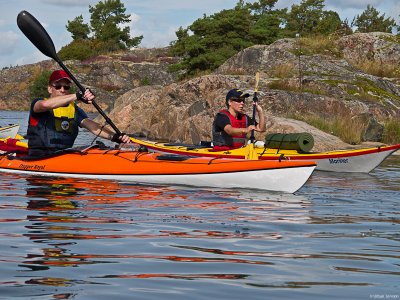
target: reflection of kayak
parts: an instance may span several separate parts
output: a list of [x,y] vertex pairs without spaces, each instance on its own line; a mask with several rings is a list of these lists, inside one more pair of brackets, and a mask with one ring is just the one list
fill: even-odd
[[24,157],[4,154],[0,156],[0,171],[4,172],[37,175],[119,180],[150,184],[187,185],[196,186],[226,188],[251,188],[272,191],[292,193],[301,188],[311,175],[315,167],[315,163],[307,161],[302,162],[282,161],[264,161],[235,159],[207,158],[201,157],[195,158],[173,155],[163,155],[156,153],[139,152],[130,150],[92,147],[88,149],[78,148],[67,150],[57,155],[40,159],[24,159]]
[[8,137],[15,138],[18,132],[20,125],[16,124],[12,124],[14,125],[11,125],[3,127],[0,128],[0,139],[4,139]]
[[[400,144],[389,146],[382,146],[362,149],[340,150],[324,152],[317,152],[301,153],[295,150],[288,150],[258,147],[254,147],[255,155],[260,160],[266,160],[271,161],[284,159],[294,161],[315,161],[317,164],[316,170],[340,172],[363,172],[368,173],[378,166],[384,159],[400,148]],[[133,142],[147,147],[151,151],[166,153],[195,156],[212,157],[238,158],[242,159],[246,157],[249,150],[249,146],[231,150],[219,151],[215,151],[211,148],[201,146],[173,143],[162,143],[131,138]]]

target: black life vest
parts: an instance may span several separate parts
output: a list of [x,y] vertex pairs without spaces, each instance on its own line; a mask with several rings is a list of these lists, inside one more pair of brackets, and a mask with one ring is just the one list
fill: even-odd
[[[235,136],[231,136],[227,134],[224,130],[220,131],[217,131],[216,124],[213,124],[213,140],[214,150],[221,147],[221,150],[225,150],[242,147],[246,142],[246,134],[243,134]],[[247,116],[243,114],[238,113],[237,117],[234,117],[228,110],[224,109],[218,112],[218,114],[223,114],[229,117],[230,123],[233,128],[248,128]],[[227,148],[223,149],[222,148]]]
[[[76,125],[75,116],[76,108],[74,103],[70,103],[67,107],[60,107],[46,112],[40,113],[38,117],[34,117],[31,112],[29,119],[27,134],[29,153],[32,150],[37,152],[39,150],[47,153],[72,147],[79,131],[78,123]],[[33,106],[37,102],[33,100],[31,111],[33,110]]]

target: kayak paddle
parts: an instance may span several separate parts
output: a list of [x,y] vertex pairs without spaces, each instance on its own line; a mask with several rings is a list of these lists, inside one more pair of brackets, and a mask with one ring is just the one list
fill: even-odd
[[[255,137],[255,132],[254,128],[251,132],[250,141],[249,139],[250,143],[247,146],[246,160],[247,159],[251,159],[255,160],[258,159],[257,154],[256,154],[254,149]],[[253,97],[253,106],[252,121],[252,125],[255,125],[256,109],[256,105],[258,100],[257,96],[259,80],[259,72],[257,72],[256,75],[256,80],[254,92]]]
[[[256,106],[258,99],[257,94],[258,90],[259,78],[259,72],[257,72],[256,75],[256,79],[255,88],[253,96],[253,106],[252,121],[252,125],[255,125],[256,110]],[[254,128],[251,132],[251,136],[250,139],[251,143],[254,143],[255,141],[255,137],[254,132],[255,132]]]
[[[17,17],[17,24],[20,29],[24,34],[36,47],[39,50],[45,55],[49,57],[54,59],[60,66],[70,77],[77,86],[82,93],[84,93],[85,89],[78,81],[60,59],[57,55],[54,44],[51,38],[43,27],[36,18],[32,16],[29,12],[25,11],[21,11]],[[118,135],[120,136],[121,132],[95,101],[92,99],[92,103],[97,110]]]

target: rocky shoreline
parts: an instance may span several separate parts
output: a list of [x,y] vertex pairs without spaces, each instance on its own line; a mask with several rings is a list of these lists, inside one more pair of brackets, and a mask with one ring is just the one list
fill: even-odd
[[[379,144],[382,138],[383,126],[387,121],[400,122],[400,79],[375,76],[363,72],[354,65],[365,55],[383,64],[390,64],[400,61],[400,45],[392,35],[382,33],[356,34],[339,39],[336,44],[341,53],[341,57],[317,53],[298,56],[294,50],[298,45],[298,39],[281,39],[270,45],[258,45],[245,49],[226,61],[221,67],[211,74],[178,81],[178,74],[168,73],[168,67],[178,59],[168,56],[168,48],[156,49],[136,49],[126,53],[100,57],[85,62],[69,61],[64,62],[82,84],[94,90],[97,95],[97,102],[123,132],[140,134],[148,138],[193,143],[211,139],[211,125],[214,114],[223,107],[225,94],[230,88],[240,88],[252,92],[255,84],[255,73],[260,71],[259,101],[267,115],[267,134],[274,132],[311,132],[315,139],[314,152],[348,148],[363,147],[366,142]],[[28,110],[31,99],[29,83],[44,70],[59,68],[55,62],[49,60],[34,64],[0,70],[0,82],[3,88],[0,92],[0,109]],[[345,116],[352,119],[359,119],[364,126],[363,141],[358,145],[352,145],[293,117],[313,115],[321,119]],[[94,107],[82,105],[87,112],[94,111]],[[265,134],[256,137],[263,141]],[[250,103],[247,108],[250,114]]]

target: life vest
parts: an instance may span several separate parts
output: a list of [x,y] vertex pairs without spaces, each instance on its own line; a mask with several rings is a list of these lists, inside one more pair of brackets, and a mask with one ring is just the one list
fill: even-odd
[[[75,115],[76,109],[74,103],[71,103],[67,106],[57,108],[46,112],[40,113],[38,117],[33,116],[31,111],[27,133],[29,151],[34,150],[42,150],[46,152],[64,149],[72,147],[79,131],[78,125],[75,121]],[[33,100],[31,110],[33,110],[33,106],[37,102]],[[41,98],[36,100],[42,100]]]
[[[233,136],[228,135],[224,130],[220,131],[215,130],[217,125],[213,124],[213,140],[214,150],[227,150],[242,147],[246,142],[246,134],[244,134]],[[248,128],[247,116],[239,113],[236,118],[227,110],[223,109],[218,112],[218,114],[223,114],[229,117],[230,123],[233,128]]]
[[54,109],[53,108],[53,113],[55,121],[55,128],[57,132],[66,132],[71,133],[73,132],[73,128],[75,116],[75,107],[74,103],[70,103],[69,105],[65,107],[61,107]]

